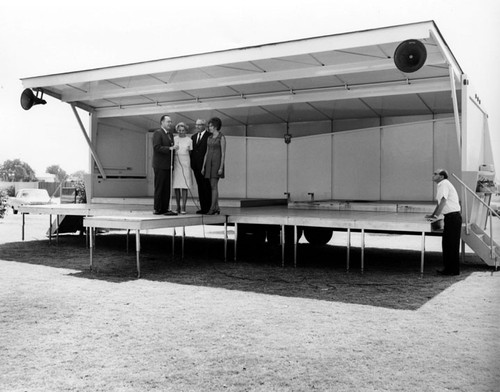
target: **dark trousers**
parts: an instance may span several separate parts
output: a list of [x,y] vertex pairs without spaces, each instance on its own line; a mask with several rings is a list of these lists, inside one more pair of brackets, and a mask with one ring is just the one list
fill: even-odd
[[455,212],[444,215],[444,226],[442,240],[442,249],[444,269],[446,272],[453,273],[460,273],[460,261],[459,256],[462,220],[461,212]]
[[201,211],[206,212],[210,211],[211,203],[211,188],[210,181],[203,176],[200,171],[193,170],[197,184],[199,200],[200,200],[200,207]]
[[163,213],[170,209],[170,205],[171,177],[171,173],[170,169],[162,169],[154,168],[154,210]]

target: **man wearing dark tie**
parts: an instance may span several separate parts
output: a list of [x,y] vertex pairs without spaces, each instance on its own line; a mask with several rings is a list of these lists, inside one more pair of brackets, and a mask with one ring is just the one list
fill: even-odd
[[162,214],[167,215],[177,215],[170,210],[171,175],[172,167],[172,160],[174,152],[174,137],[172,133],[172,119],[167,115],[163,115],[160,121],[161,128],[154,131],[152,140],[153,148],[153,157],[152,164],[154,171],[154,214],[158,215]]
[[196,126],[197,132],[192,136],[193,148],[190,154],[191,162],[191,167],[195,176],[200,204],[200,210],[197,211],[198,214],[205,214],[209,211],[211,204],[211,188],[209,179],[206,179],[201,173],[203,166],[204,159],[207,149],[207,141],[210,135],[206,128],[206,121],[202,119],[198,119],[196,122]]

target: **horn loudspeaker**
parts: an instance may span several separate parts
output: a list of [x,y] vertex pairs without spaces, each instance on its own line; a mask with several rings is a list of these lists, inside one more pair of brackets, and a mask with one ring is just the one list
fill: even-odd
[[426,60],[427,56],[427,52],[425,46],[421,41],[412,39],[401,42],[394,52],[394,61],[397,68],[401,71],[405,73],[411,73],[416,71],[420,69],[424,64]]
[[[40,104],[46,104],[45,100],[36,96],[31,89],[27,88],[22,92],[20,100],[21,105],[24,110],[29,110],[32,106]],[[43,93],[42,91],[42,95],[43,97]]]

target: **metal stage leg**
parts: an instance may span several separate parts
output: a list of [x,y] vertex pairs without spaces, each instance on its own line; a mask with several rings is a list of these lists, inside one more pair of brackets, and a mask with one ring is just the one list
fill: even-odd
[[347,230],[347,248],[346,267],[346,271],[349,272],[350,266],[350,256],[351,238],[351,230],[349,227]]
[[463,264],[465,261],[465,241],[461,240],[461,258]]
[[52,216],[50,213],[49,218],[49,245],[52,244]]
[[90,263],[89,268],[91,272],[93,268],[93,259],[94,241],[94,230],[96,230],[92,227],[90,227],[86,228],[90,231],[89,240],[90,258]]
[[364,259],[365,241],[365,233],[364,229],[361,229],[361,273],[364,273]]
[[172,236],[172,259],[174,259],[175,255],[175,240],[176,230],[174,226]]
[[421,243],[421,265],[420,272],[422,278],[424,274],[424,264],[425,246],[425,232],[422,232]]
[[238,223],[235,223],[234,226],[234,261],[237,261],[237,248],[238,230]]
[[129,251],[129,239],[130,229],[127,229],[126,242],[126,252],[128,255]]
[[227,259],[227,244],[228,240],[227,223],[227,218],[225,223],[224,221],[224,260],[226,263]]
[[24,241],[25,237],[25,213],[22,213],[22,241]]
[[294,229],[294,235],[293,239],[294,245],[294,266],[296,269],[297,265],[297,227],[295,224]]
[[182,231],[181,248],[181,259],[184,260],[184,250],[185,234],[185,226],[182,227]]
[[60,224],[59,219],[59,214],[57,214],[56,217],[57,232],[56,235],[56,244],[59,245],[59,222]]
[[[86,241],[86,246],[88,249],[90,245],[89,244],[90,228],[88,227],[86,227],[86,236],[85,243]],[[88,218],[88,215],[87,216]]]
[[281,245],[281,249],[282,267],[286,266],[285,265],[285,225],[281,225],[280,241]]
[[136,230],[136,255],[137,273],[137,278],[140,278],[141,273],[140,268],[140,230]]

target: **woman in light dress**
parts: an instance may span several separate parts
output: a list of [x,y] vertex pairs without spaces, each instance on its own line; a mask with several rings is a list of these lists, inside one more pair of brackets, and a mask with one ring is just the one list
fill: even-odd
[[[174,160],[173,181],[177,206],[177,213],[186,214],[186,207],[188,191],[192,186],[192,177],[190,161],[190,152],[193,147],[191,138],[186,136],[189,127],[184,123],[180,122],[175,127],[177,134],[174,138],[174,148],[176,152]],[[181,195],[182,197],[182,205],[181,202]]]

